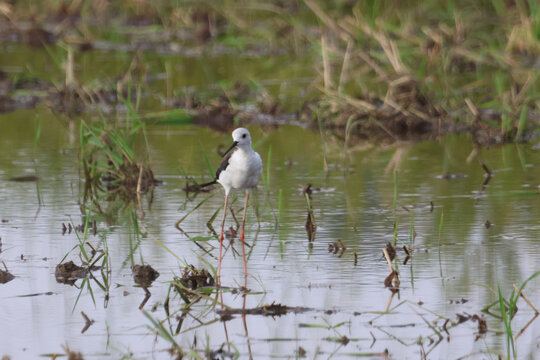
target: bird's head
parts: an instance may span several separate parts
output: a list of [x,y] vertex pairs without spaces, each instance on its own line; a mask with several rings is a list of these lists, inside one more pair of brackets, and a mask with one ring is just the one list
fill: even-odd
[[224,155],[231,151],[231,150],[237,146],[240,148],[249,147],[251,146],[251,138],[250,134],[248,130],[244,128],[236,128],[232,133],[233,143],[230,147],[224,154]]
[[244,128],[236,128],[232,133],[232,137],[239,147],[241,147],[244,145],[251,145],[251,138],[250,134],[248,130]]

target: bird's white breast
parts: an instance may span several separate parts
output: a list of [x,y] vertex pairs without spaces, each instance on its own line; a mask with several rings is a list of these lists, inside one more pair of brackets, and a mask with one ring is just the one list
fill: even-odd
[[227,187],[234,189],[249,189],[255,187],[259,179],[262,172],[262,161],[260,155],[256,152],[250,149],[252,151],[246,151],[242,149],[239,149],[234,152],[229,160],[229,164],[225,170],[221,172],[219,177],[218,182],[222,184],[227,191]]

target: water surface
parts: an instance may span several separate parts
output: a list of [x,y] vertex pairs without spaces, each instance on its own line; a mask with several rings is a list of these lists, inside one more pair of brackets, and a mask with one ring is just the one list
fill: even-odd
[[[217,321],[219,307],[204,299],[191,308],[174,340],[187,351],[237,351],[244,357],[251,353],[254,358],[295,357],[301,347],[310,358],[370,354],[374,358],[387,349],[391,357],[415,359],[429,350],[428,358],[484,358],[490,354],[507,353],[501,321],[480,311],[495,300],[497,285],[507,298],[514,284],[518,285],[539,269],[540,205],[538,197],[540,152],[532,145],[510,145],[480,151],[481,158],[494,174],[485,187],[486,174],[476,158],[466,161],[474,147],[468,136],[452,136],[436,141],[350,151],[330,137],[294,126],[270,128],[252,126],[254,145],[266,164],[263,178],[253,195],[248,217],[246,240],[250,246],[248,287],[253,293],[246,296],[246,309],[273,303],[294,307],[307,307],[308,311],[273,317],[249,314],[244,322],[239,314],[225,323]],[[151,210],[147,207],[149,196],[143,197],[144,218],[136,205],[114,209],[111,204],[104,215],[98,216],[97,233],[87,238],[95,248],[108,248],[111,269],[109,295],[90,279],[92,294],[80,279],[73,287],[55,282],[55,265],[68,259],[80,264],[76,232],[62,234],[62,223],[81,224],[82,185],[76,140],[44,107],[34,111],[19,111],[3,116],[0,149],[0,214],[1,260],[16,279],[1,286],[1,354],[19,358],[62,352],[63,343],[89,358],[169,358],[170,344],[147,328],[154,326],[139,308],[144,296],[144,290],[133,283],[130,262],[151,264],[161,275],[149,289],[152,295],[143,308],[158,322],[167,319],[163,305],[173,276],[181,274],[186,262],[202,269],[217,265],[218,240],[194,242],[193,238],[212,235],[206,224],[223,202],[221,188],[188,199],[183,191],[187,175],[201,181],[210,179],[205,153],[213,169],[219,165],[218,145],[229,145],[231,136],[200,128],[155,126],[146,129],[150,161],[156,177],[165,183],[155,188]],[[222,272],[223,285],[237,288],[243,285],[243,268],[238,239],[226,251]],[[393,240],[396,223],[400,280],[399,292],[393,295],[383,282],[389,271],[381,249]],[[440,330],[446,318],[456,321],[456,313],[485,316],[489,331],[477,339],[478,323],[469,320],[442,334],[442,342],[428,323]],[[537,320],[516,340],[519,358],[538,353],[540,330]],[[314,242],[309,242],[305,227],[307,212],[302,187],[310,183],[315,190],[311,200],[317,227]],[[515,336],[535,314],[521,299],[512,326]],[[242,294],[224,293],[225,304],[236,309],[244,306]],[[526,286],[525,295],[535,304],[540,295],[537,278]],[[173,225],[208,196],[208,200],[182,222],[182,234]],[[12,182],[11,176],[39,175],[39,182]],[[170,312],[179,311],[184,303],[177,294],[169,302]],[[329,252],[329,245],[341,240],[347,249],[341,254]],[[244,194],[234,194],[233,208],[240,215]],[[83,334],[83,312],[96,322]],[[405,266],[403,244],[415,249]],[[174,330],[178,324],[177,312],[165,326]],[[36,144],[34,129],[39,119],[42,132]],[[137,147],[141,154],[147,149],[142,137]],[[218,230],[221,211],[212,225]],[[236,226],[229,214],[227,226]],[[411,225],[417,235],[411,241]],[[282,208],[278,209],[281,190]]]

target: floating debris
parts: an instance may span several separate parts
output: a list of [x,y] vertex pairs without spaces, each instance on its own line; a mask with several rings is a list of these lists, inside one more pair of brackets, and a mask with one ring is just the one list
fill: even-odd
[[389,241],[386,245],[386,252],[388,253],[388,257],[389,255],[391,261],[393,261],[397,253],[395,248]]
[[453,174],[447,173],[445,173],[443,174],[435,177],[437,178],[446,180],[459,179],[466,178],[467,176],[466,174],[460,173]]
[[314,241],[315,237],[315,233],[316,227],[312,219],[311,213],[308,211],[305,227],[308,236],[308,240],[311,242]]
[[391,273],[385,278],[384,283],[385,287],[389,288],[393,294],[397,292],[399,289],[400,282],[399,279],[399,274],[394,268],[391,262],[388,252],[387,248],[383,248],[382,250],[385,258],[390,269]]
[[205,269],[200,270],[196,269],[193,265],[189,265],[191,266],[185,268],[182,277],[179,279],[182,284],[188,288],[194,290],[204,287],[213,286],[215,283],[215,281],[211,274]]
[[302,187],[302,195],[307,195],[305,194],[311,195],[312,193],[311,187],[312,185],[313,184],[309,183],[307,185]]
[[346,250],[347,248],[339,238],[336,242],[333,242],[328,245],[328,249],[329,253],[338,254],[339,251],[339,253],[338,257],[341,258]]
[[152,282],[158,278],[160,274],[149,265],[135,265],[131,268],[135,283],[144,287],[148,287],[151,286]]
[[464,323],[465,322],[471,319],[472,316],[470,314],[464,313],[462,314],[456,313],[457,320],[458,324]]
[[[75,231],[82,233],[84,233],[86,229],[86,225],[84,223],[76,226],[75,227]],[[97,225],[95,220],[93,220],[92,224],[89,224],[91,228],[93,236],[97,234]]]
[[396,289],[396,291],[399,286],[399,283],[398,272],[394,270],[385,278],[384,283],[385,287],[392,289],[390,290]]
[[0,269],[0,284],[4,284],[9,282],[15,278],[15,276],[8,272]]
[[82,334],[87,331],[88,328],[95,322],[94,320],[89,318],[82,310],[81,313],[81,314],[85,320],[85,325],[81,331],[81,335]]
[[333,337],[325,338],[324,340],[335,342],[340,344],[344,346],[346,346],[350,341],[350,339],[346,336],[345,335],[341,337]]
[[475,341],[477,341],[480,337],[482,335],[486,334],[488,329],[487,323],[484,317],[479,316],[479,315],[476,314],[471,317],[472,321],[477,321],[478,323],[478,330],[479,336],[476,337]]
[[225,232],[225,237],[231,241],[236,238],[237,234],[237,232],[232,226],[227,230]]
[[307,312],[315,309],[304,307],[291,307],[273,302],[270,304],[266,304],[258,307],[252,308],[242,308],[232,309],[234,308],[226,309],[226,308],[215,311],[221,316],[244,315],[253,315],[272,316],[272,317],[285,315],[289,313],[294,313],[294,314]]
[[88,268],[81,267],[73,263],[73,260],[66,263],[56,265],[55,276],[57,283],[62,283],[72,285],[79,279],[83,278],[87,276],[89,272]]
[[34,182],[39,180],[39,177],[35,175],[26,175],[24,176],[18,176],[9,178],[8,180],[14,182]]
[[62,347],[66,353],[68,357],[68,360],[84,360],[84,359],[81,353],[72,351],[71,350],[67,344],[66,345],[62,345]]
[[455,300],[451,299],[449,303],[452,304],[464,304],[468,302],[469,300],[462,298],[463,299]]

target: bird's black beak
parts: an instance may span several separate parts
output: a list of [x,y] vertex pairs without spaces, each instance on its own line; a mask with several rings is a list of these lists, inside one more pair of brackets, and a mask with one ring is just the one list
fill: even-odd
[[232,145],[224,152],[223,156],[224,156],[228,153],[235,147],[239,144],[238,143],[237,141],[234,141]]

